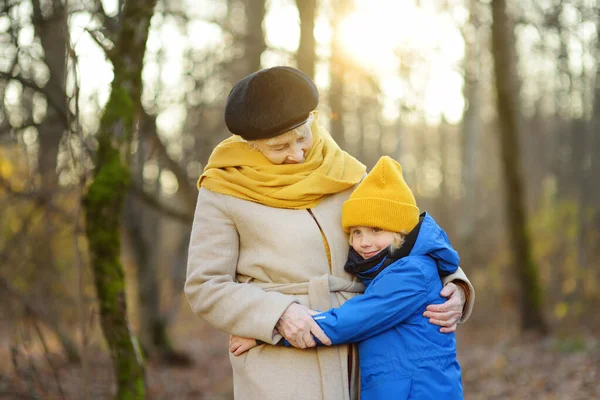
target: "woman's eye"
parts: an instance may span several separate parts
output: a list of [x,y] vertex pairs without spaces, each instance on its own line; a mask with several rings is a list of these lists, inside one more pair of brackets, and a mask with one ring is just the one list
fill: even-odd
[[299,137],[297,140],[297,142],[302,142],[307,138],[305,137]]
[[283,146],[278,148],[272,149],[275,151],[280,152],[278,151],[283,151],[286,147],[287,146]]
[[360,235],[360,231],[356,230],[352,232],[352,235],[356,236]]
[[379,228],[372,228],[372,231],[375,233],[379,232],[382,230]]

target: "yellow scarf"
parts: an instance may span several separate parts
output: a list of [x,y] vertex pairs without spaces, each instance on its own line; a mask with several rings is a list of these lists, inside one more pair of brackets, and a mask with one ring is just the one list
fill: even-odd
[[324,128],[318,126],[316,115],[311,126],[313,137],[313,145],[308,153],[304,163],[296,164],[273,164],[258,151],[252,149],[238,136],[232,136],[220,143],[213,151],[198,183],[198,188],[203,187],[211,191],[277,208],[302,209],[314,207],[326,196],[346,190],[360,181],[364,176],[366,167],[339,147]]

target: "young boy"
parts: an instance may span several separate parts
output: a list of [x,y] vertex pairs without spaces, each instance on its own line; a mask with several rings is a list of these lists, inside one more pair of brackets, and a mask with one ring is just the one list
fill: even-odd
[[[342,210],[343,229],[350,234],[349,240],[351,247],[345,269],[355,274],[367,286],[364,294],[351,299],[339,307],[312,316],[334,344],[357,343],[360,357],[361,399],[463,399],[460,367],[456,358],[456,343],[454,333],[442,333],[422,315],[427,305],[443,303],[444,299],[439,294],[442,288],[440,275],[453,273],[458,268],[459,256],[451,246],[445,233],[427,213],[420,214],[413,194],[403,179],[401,166],[390,157],[382,157],[345,203]],[[230,351],[237,356],[257,344],[255,340],[233,336],[230,341]]]

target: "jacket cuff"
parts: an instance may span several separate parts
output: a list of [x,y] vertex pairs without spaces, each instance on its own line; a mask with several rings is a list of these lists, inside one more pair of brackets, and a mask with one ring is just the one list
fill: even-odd
[[269,321],[267,325],[269,330],[256,335],[256,339],[260,340],[268,344],[274,345],[284,338],[281,336],[276,329],[276,325],[279,320],[281,316],[285,311],[292,303],[297,302],[295,298],[292,296],[281,295],[286,297],[286,301],[279,302],[275,305],[271,306],[268,312],[268,317]]
[[448,276],[443,279],[443,284],[445,285],[450,282],[458,285],[464,290],[465,296],[465,303],[463,307],[463,311],[461,319],[458,322],[458,324],[462,324],[466,322],[470,317],[473,309],[475,298],[475,291],[473,286],[465,274],[463,270],[459,267],[456,272]]

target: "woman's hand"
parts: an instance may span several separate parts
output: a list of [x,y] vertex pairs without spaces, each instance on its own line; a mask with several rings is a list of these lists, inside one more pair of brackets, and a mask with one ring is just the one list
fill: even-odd
[[311,316],[311,310],[308,308],[296,303],[292,303],[283,313],[276,325],[277,330],[292,346],[303,349],[310,347],[315,347],[317,343],[314,339],[313,335],[319,339],[324,345],[331,345],[331,341]]
[[461,318],[466,297],[462,288],[451,282],[444,286],[444,287],[440,293],[441,296],[448,298],[448,300],[442,304],[436,304],[427,306],[426,311],[422,316],[429,318],[429,322],[436,325],[441,326],[440,332],[445,333],[455,332],[459,319]]

